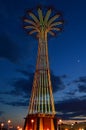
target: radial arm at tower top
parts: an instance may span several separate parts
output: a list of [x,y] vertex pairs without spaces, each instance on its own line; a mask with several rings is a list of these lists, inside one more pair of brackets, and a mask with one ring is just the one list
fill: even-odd
[[[55,35],[58,34],[63,30],[63,24],[64,22],[60,13],[56,12],[55,15],[52,9],[49,9],[47,10],[45,15],[44,16],[44,11],[40,8],[38,8],[37,13],[36,15],[34,10],[32,13],[31,11],[27,11],[26,15],[24,17],[24,28],[27,32],[28,34],[32,35],[32,34],[39,38],[40,37],[44,38],[45,36],[49,34],[53,36],[57,36]],[[51,15],[52,13],[53,15],[53,16]]]

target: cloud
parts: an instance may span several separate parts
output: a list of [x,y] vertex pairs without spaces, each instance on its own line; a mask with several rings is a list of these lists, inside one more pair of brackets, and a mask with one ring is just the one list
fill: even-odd
[[[12,84],[13,89],[8,92],[2,93],[4,94],[8,94],[8,95],[16,97],[21,96],[22,101],[21,99],[20,101],[20,98],[16,100],[16,99],[15,97],[15,101],[11,101],[11,100],[9,101],[7,100],[1,103],[8,105],[18,107],[16,106],[24,107],[28,106],[29,101],[31,94],[32,87],[33,81],[34,73],[32,73],[26,70],[16,70],[19,72],[23,75],[25,76],[25,78],[17,79],[19,80],[12,81],[12,82],[11,86]],[[74,98],[74,97],[70,99],[67,100],[65,99],[62,101],[55,102],[55,107],[57,112],[57,116],[63,119],[73,119],[77,117],[80,117],[82,114],[82,117],[86,116],[86,96],[83,97],[85,98]],[[64,85],[63,78],[61,78],[65,76],[56,76],[55,76],[52,72],[51,75],[52,84],[54,92],[64,90],[66,86]],[[85,86],[78,86],[80,92],[84,91],[86,92]],[[75,89],[74,91],[72,91],[68,93],[65,93],[71,95],[72,97],[75,93]],[[84,81],[83,79],[82,81]]]
[[12,62],[14,62],[18,60],[19,56],[19,50],[18,46],[14,43],[13,44],[13,40],[12,42],[9,37],[3,34],[4,35],[0,36],[0,58],[5,58],[11,61]]
[[[27,71],[22,71],[24,70],[20,71],[22,74],[27,76],[29,78],[25,79],[21,79],[17,81],[15,81],[13,85],[15,90],[14,91],[15,94],[17,94],[15,93],[19,91],[27,94],[26,95],[28,94],[29,96],[31,93],[33,81],[34,73],[31,73]],[[51,79],[53,88],[53,92],[56,92],[58,90],[63,90],[65,87],[64,83],[62,81],[61,77],[57,76],[55,76],[55,75],[51,73]]]
[[73,90],[65,93],[69,95],[71,96],[74,96],[77,90]]
[[83,76],[79,77],[79,78],[72,81],[66,84],[69,86],[73,84],[77,85],[84,84],[85,84],[86,87],[86,76]]
[[52,81],[53,92],[60,91],[64,89],[65,89],[65,87],[64,83],[62,79],[64,76],[55,76],[52,72],[51,75],[51,83]]
[[[28,70],[16,70],[28,78],[24,78],[14,81],[13,82],[12,87],[13,85],[13,90],[9,93],[16,95],[22,95],[23,94],[26,98],[31,95],[31,92],[33,83],[34,73],[31,73],[30,71],[30,67],[28,72]],[[57,76],[55,76],[52,72],[51,75],[51,79],[53,88],[53,92],[55,92],[59,90],[60,91],[66,88],[65,87],[65,86],[63,82],[61,77]],[[30,66],[31,68],[33,67],[31,66]]]
[[59,76],[63,79],[65,79],[69,77],[65,74],[61,76]]
[[83,77],[79,77],[78,80],[74,80],[74,83],[82,83],[86,84],[86,76],[81,76]]
[[[27,71],[20,70],[22,71],[17,70],[17,72],[22,72],[20,73],[24,76],[21,76],[24,78],[20,78],[15,80],[14,79],[10,81],[12,82],[9,82],[10,88],[12,88],[7,90],[9,91],[5,90],[0,92],[0,94],[4,95],[8,95],[13,97],[14,95],[14,97],[19,96],[20,96],[26,99],[27,98],[29,98],[31,94],[32,86],[33,82],[33,78],[34,74]],[[1,103],[1,98],[0,101]],[[2,98],[3,100],[3,97]]]
[[8,102],[8,101],[4,103],[4,104],[16,107],[23,107],[28,106],[29,101],[27,99],[26,101],[24,100],[22,101],[16,101]]
[[26,67],[28,68],[24,70],[20,69],[17,69],[15,70],[25,76],[29,77],[30,76],[35,74],[31,72],[33,72],[35,67],[33,66],[35,65],[30,65],[30,64]]
[[[24,77],[25,78],[16,79],[18,80],[13,80],[10,85],[12,86],[10,91],[1,92],[0,94],[5,94],[6,96],[6,94],[15,98],[15,101],[9,102],[6,100],[3,102],[1,103],[10,105],[14,106],[12,105],[16,106],[17,105],[24,106],[24,102],[20,101],[16,101],[16,97],[21,97],[24,101],[25,99],[25,102],[30,99],[32,87],[33,83],[34,73],[29,72],[29,69],[28,71],[26,70],[21,70],[17,69],[17,72],[21,73]],[[65,87],[65,86],[63,82],[61,77],[57,76],[56,76],[52,73],[51,72],[51,77],[53,89],[53,92],[60,91],[66,88]],[[29,104],[27,103],[29,102],[25,103],[25,104]],[[31,67],[32,69],[32,66]]]
[[[14,86],[14,90],[10,92],[16,95],[18,94],[21,95],[22,93],[27,95],[31,95],[31,93],[33,81],[34,74],[27,71],[20,71],[20,72],[28,77],[27,79],[20,79],[16,81],[14,81],[13,86]],[[51,74],[52,85],[53,87],[53,92],[56,92],[58,90],[62,90],[66,87],[65,86],[60,77],[58,76],[54,76],[56,75]]]
[[79,77],[76,81],[75,79],[73,82],[74,83],[77,85],[79,93],[80,92],[81,92],[85,93],[86,91],[86,76],[81,76],[83,77]]
[[14,82],[13,85],[13,90],[11,90],[9,94],[11,95],[11,94],[15,96],[22,96],[24,98],[30,98],[31,94],[32,86],[33,81],[32,83],[33,79],[33,74],[31,75],[30,76],[28,79],[20,79]]
[[[19,41],[18,37],[16,37],[17,44],[14,39],[15,38],[13,35],[13,39],[9,37],[6,33],[4,35],[4,32],[1,36],[0,34],[0,58],[6,59],[14,63],[17,63],[15,62],[25,64],[28,66],[28,65],[29,62],[33,64],[34,64],[33,61],[33,55],[35,60],[35,58],[36,54],[35,56],[36,51],[35,46],[36,48],[36,44],[33,48],[33,44],[28,44],[27,41],[24,42],[26,42],[25,46],[23,42],[27,39],[22,38],[22,43],[20,40],[21,44],[21,45],[18,43]],[[34,53],[31,52],[35,51],[34,52]],[[29,57],[29,61],[28,59]],[[27,62],[28,60],[28,63]]]
[[74,99],[71,99],[59,102],[57,102],[55,103],[56,109],[57,112],[63,112],[62,113],[64,114],[62,115],[61,113],[61,115],[58,113],[57,114],[57,115],[62,117],[64,119],[69,119],[70,116],[71,119],[77,116],[83,115],[83,117],[86,116],[86,99],[81,100],[77,98]]
[[83,92],[86,93],[86,85],[79,85],[78,88],[79,88],[79,92]]

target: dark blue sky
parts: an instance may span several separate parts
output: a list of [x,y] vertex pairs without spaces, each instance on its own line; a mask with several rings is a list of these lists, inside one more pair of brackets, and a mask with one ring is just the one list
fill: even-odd
[[30,36],[27,36],[22,27],[22,18],[24,15],[26,9],[30,9],[38,5],[49,6],[54,6],[54,8],[61,11],[65,22],[64,26],[64,30],[59,37],[53,38],[48,41],[49,55],[50,66],[53,89],[54,95],[57,114],[59,118],[66,119],[86,119],[86,1],[84,0],[56,0],[42,0],[44,1],[38,0],[1,0],[0,3],[0,121],[6,121],[10,118],[14,123],[21,124],[24,120],[23,118],[27,115],[28,111],[29,98],[30,96],[33,78],[33,75],[35,70],[37,50],[37,41]]

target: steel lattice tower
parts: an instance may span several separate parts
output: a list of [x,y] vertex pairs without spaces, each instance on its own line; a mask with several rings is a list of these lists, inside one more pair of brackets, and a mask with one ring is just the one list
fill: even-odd
[[[60,13],[56,13],[50,8],[46,10],[39,7],[38,7],[36,13],[34,10],[30,11],[27,11],[26,15],[24,17],[24,28],[27,32],[27,33],[31,35],[33,34],[38,40],[38,54],[37,59],[36,68],[34,76],[33,84],[32,89],[31,100],[30,98],[29,109],[28,114],[25,121],[24,129],[27,130],[55,130],[57,129],[55,125],[56,120],[55,119],[55,113],[54,101],[52,91],[52,86],[51,82],[49,65],[48,54],[48,45],[47,47],[48,36],[56,36],[56,32],[57,34],[62,31],[63,26],[63,22],[62,17]],[[49,125],[45,123],[50,121],[51,122]],[[33,125],[34,123],[34,127]]]

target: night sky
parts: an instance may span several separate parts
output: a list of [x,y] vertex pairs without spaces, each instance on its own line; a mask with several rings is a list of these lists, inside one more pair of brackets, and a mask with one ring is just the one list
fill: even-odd
[[24,117],[27,115],[28,111],[29,98],[30,98],[33,79],[36,63],[37,51],[37,47],[38,43],[34,38],[26,34],[22,27],[23,23],[22,22],[22,17],[24,16],[26,9],[35,8],[37,5],[50,6],[52,5],[55,9],[61,11],[63,15],[64,21],[64,30],[59,36],[54,38],[50,38],[48,42],[49,56],[50,67],[52,84],[56,110],[58,117],[64,119],[73,119],[71,120],[80,119],[86,119],[86,0],[0,0],[0,121],[5,121],[6,123],[9,118],[14,125],[15,123],[20,125],[24,121]]

